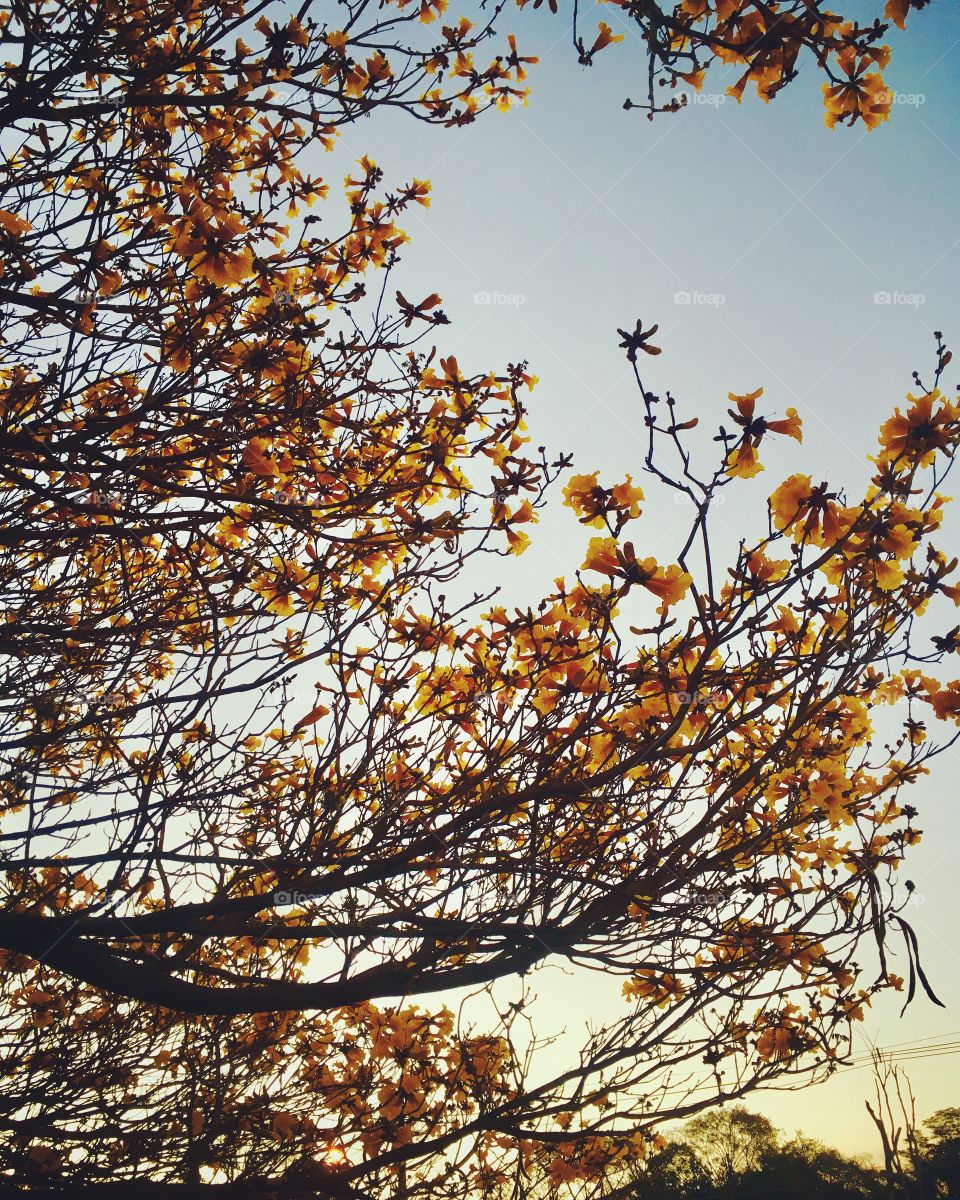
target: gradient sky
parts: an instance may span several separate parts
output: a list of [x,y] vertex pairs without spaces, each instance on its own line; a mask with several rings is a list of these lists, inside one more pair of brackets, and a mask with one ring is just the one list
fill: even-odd
[[[653,121],[622,109],[623,98],[643,92],[643,50],[616,10],[600,4],[597,15],[628,36],[583,69],[570,46],[568,14],[506,11],[502,29],[517,32],[521,52],[540,55],[528,108],[487,116],[466,130],[442,130],[382,112],[349,128],[335,151],[310,166],[335,183],[361,153],[374,157],[394,185],[415,176],[433,180],[433,204],[402,222],[412,238],[396,280],[412,300],[438,290],[453,325],[438,331],[438,345],[471,372],[527,358],[541,381],[529,404],[533,443],[574,453],[577,470],[600,469],[605,480],[642,476],[643,434],[639,396],[614,330],[659,321],[662,355],[645,366],[645,385],[658,393],[670,388],[684,412],[711,428],[723,419],[727,393],[763,388],[770,413],[795,405],[804,419],[805,445],[765,449],[766,474],[727,492],[717,528],[731,540],[765,529],[765,497],[788,472],[802,467],[860,494],[879,425],[911,388],[911,372],[932,375],[934,328],[960,350],[960,233],[955,216],[960,175],[960,78],[960,4],[940,0],[912,17],[908,33],[891,32],[894,58],[885,78],[898,94],[891,121],[874,133],[823,126],[819,76],[810,64],[774,103],[723,101],[720,74],[707,75],[707,101]],[[907,913],[919,936],[925,968],[947,1009],[918,998],[901,1020],[896,996],[882,996],[858,1033],[862,1048],[939,1039],[960,1030],[960,950],[956,930],[960,842],[959,751],[944,754],[914,795],[926,836],[907,864],[919,901]],[[787,1131],[801,1129],[849,1153],[877,1153],[877,1136],[863,1106],[872,1089],[869,1069],[849,1069],[822,1086],[798,1092],[754,1093],[749,1103]],[[503,568],[506,599],[537,600],[561,570],[570,576],[581,558],[582,531],[557,497],[525,557]],[[941,1055],[906,1064],[922,1116],[960,1101],[959,1059]],[[690,516],[654,491],[647,480],[647,516],[634,527],[638,550],[668,561]],[[557,979],[562,1004],[541,989],[545,1010],[561,1025],[594,1008],[600,994]],[[882,0],[854,0],[843,7],[865,23],[882,14]],[[941,545],[960,553],[960,507],[951,513]],[[877,304],[875,293],[897,293],[915,302]],[[678,292],[715,300],[679,305]],[[902,954],[890,965],[905,975]]]

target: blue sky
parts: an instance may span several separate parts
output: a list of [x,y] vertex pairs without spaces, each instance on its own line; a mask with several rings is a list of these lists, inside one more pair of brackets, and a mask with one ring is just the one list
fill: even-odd
[[[801,462],[857,495],[865,484],[878,426],[911,387],[911,372],[931,375],[935,328],[960,350],[960,232],[955,217],[960,165],[958,129],[960,6],[940,0],[890,37],[895,56],[885,78],[898,95],[891,121],[874,133],[823,126],[819,76],[811,65],[772,103],[723,100],[721,76],[707,77],[703,102],[653,121],[622,108],[623,97],[642,91],[642,50],[610,5],[595,14],[628,35],[588,69],[576,64],[566,13],[506,11],[503,27],[518,33],[521,52],[541,55],[528,107],[486,117],[465,130],[440,130],[383,112],[349,127],[334,155],[321,157],[315,168],[334,183],[360,153],[374,157],[394,184],[414,176],[433,180],[433,206],[404,220],[411,236],[397,281],[411,299],[439,291],[453,326],[439,331],[439,346],[474,371],[526,358],[541,381],[530,402],[533,443],[575,453],[574,466],[612,480],[642,473],[643,439],[639,397],[615,330],[659,321],[662,355],[646,368],[645,384],[657,392],[670,388],[686,414],[711,427],[723,418],[727,393],[764,388],[771,412],[793,405],[804,419],[806,441],[767,451],[765,475],[739,488],[718,515],[727,538],[764,528],[764,497]],[[918,999],[901,1021],[895,997],[883,999],[864,1024],[860,1041],[890,1046],[960,1031],[960,952],[955,919],[960,835],[956,789],[960,752],[942,756],[916,795],[926,836],[908,866],[919,897],[909,916],[921,939],[925,966],[948,1009]],[[876,1135],[862,1103],[872,1092],[869,1071],[860,1069],[802,1093],[755,1094],[751,1103],[787,1130],[799,1128],[848,1152],[877,1152]],[[582,530],[556,503],[529,551],[503,578],[507,597],[536,599],[560,570],[570,575],[580,559]],[[921,1115],[960,1100],[950,1056],[907,1063]],[[634,539],[663,560],[685,524],[685,512],[651,492],[648,512]],[[960,509],[953,511],[943,543],[960,553]],[[852,0],[863,22],[881,14],[882,0]]]

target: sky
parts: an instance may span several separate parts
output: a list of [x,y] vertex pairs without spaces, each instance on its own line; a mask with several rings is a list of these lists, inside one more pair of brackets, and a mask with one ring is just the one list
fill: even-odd
[[[582,68],[570,44],[568,14],[506,10],[501,28],[516,32],[521,53],[540,55],[527,107],[490,114],[464,130],[436,129],[402,114],[378,113],[348,128],[334,152],[309,165],[335,183],[362,153],[375,159],[394,185],[415,176],[433,181],[433,204],[401,222],[411,236],[396,281],[411,300],[438,291],[453,325],[439,331],[438,345],[472,372],[526,359],[540,381],[529,402],[532,443],[574,454],[574,467],[616,482],[628,471],[642,484],[644,446],[640,399],[615,329],[658,322],[661,356],[645,365],[645,386],[677,396],[682,414],[712,426],[724,419],[727,395],[765,388],[766,412],[795,406],[804,420],[805,444],[765,448],[766,474],[737,487],[718,514],[718,533],[730,541],[765,528],[765,497],[787,473],[812,467],[856,497],[866,483],[879,425],[911,389],[912,371],[931,376],[935,328],[960,350],[960,232],[955,217],[960,171],[960,4],[939,0],[889,37],[895,56],[884,77],[897,94],[891,121],[874,132],[824,127],[818,74],[811,65],[770,105],[748,95],[741,106],[722,95],[727,79],[709,74],[699,102],[651,121],[621,104],[643,92],[643,49],[616,9],[601,4],[595,14],[627,37]],[[913,796],[926,836],[907,864],[917,889],[908,916],[920,939],[924,967],[947,1009],[920,999],[900,1018],[901,1000],[881,996],[858,1034],[860,1050],[960,1037],[960,942],[956,934],[960,750],[945,753]],[[879,1139],[863,1104],[872,1094],[870,1071],[860,1067],[804,1092],[754,1093],[749,1104],[789,1132],[799,1129],[848,1153],[877,1155]],[[537,600],[560,570],[570,576],[581,557],[583,533],[557,496],[525,556],[503,568],[505,598]],[[959,1058],[938,1054],[905,1063],[922,1117],[960,1101]],[[647,515],[635,528],[638,551],[669,561],[690,516],[649,487]],[[551,1013],[558,1026],[593,1007],[593,995],[565,986]],[[960,554],[960,500],[940,543]],[[851,0],[863,23],[882,15],[882,0]]]

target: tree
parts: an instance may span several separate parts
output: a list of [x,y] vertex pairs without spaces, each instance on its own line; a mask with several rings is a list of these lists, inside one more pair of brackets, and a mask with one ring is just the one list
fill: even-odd
[[960,1108],[945,1108],[936,1111],[921,1123],[930,1131],[930,1138],[937,1142],[960,1140]]
[[873,1064],[876,1107],[865,1101],[866,1107],[879,1132],[883,1151],[885,1176],[891,1193],[901,1193],[908,1198],[916,1193],[916,1166],[920,1157],[915,1100],[910,1082],[903,1070],[894,1064],[892,1058],[874,1048],[871,1055]]
[[937,1111],[921,1123],[929,1130],[929,1137],[921,1137],[921,1150],[914,1167],[924,1184],[924,1196],[945,1196],[952,1200],[960,1195],[960,1108],[945,1108]]
[[708,1112],[685,1123],[664,1148],[649,1155],[644,1161],[610,1171],[610,1188],[602,1194],[616,1200],[714,1200],[723,1195],[760,1197],[764,1200],[808,1200],[811,1196],[831,1200],[861,1200],[888,1195],[881,1174],[799,1133],[787,1142],[767,1119],[739,1105],[731,1109]]
[[[522,551],[551,485],[570,463],[526,445],[523,398],[535,381],[525,363],[472,372],[432,345],[447,320],[438,295],[390,298],[404,210],[429,198],[424,181],[390,187],[366,158],[347,182],[339,232],[306,211],[328,188],[305,173],[298,152],[384,103],[450,125],[523,95],[525,66],[515,47],[482,70],[470,58],[494,33],[459,21],[422,46],[417,29],[439,6],[347,7],[342,31],[279,4],[15,3],[1,31],[5,44],[0,521],[3,875],[4,1179],[79,1195],[171,1193],[334,1195],[507,1189],[524,1171],[559,1186],[655,1143],[655,1127],[784,1074],[817,1078],[849,1047],[849,1027],[879,990],[900,984],[881,957],[888,924],[904,928],[914,990],[916,945],[898,914],[893,872],[918,833],[900,792],[941,748],[925,742],[922,714],[956,717],[960,693],[918,669],[956,649],[956,630],[920,654],[915,622],[935,599],[957,600],[950,562],[931,544],[944,509],[938,489],[960,435],[960,412],[938,389],[950,356],[938,335],[933,377],[884,425],[870,492],[858,503],[800,473],[773,491],[768,520],[723,569],[710,535],[710,507],[724,489],[760,471],[759,451],[773,436],[801,437],[798,416],[758,410],[759,393],[734,397],[716,461],[697,465],[675,400],[646,389],[638,369],[656,328],[620,331],[645,410],[651,477],[690,502],[691,532],[671,563],[643,556],[626,533],[645,500],[635,481],[564,474],[565,500],[594,535],[580,570],[525,608],[510,611],[464,584],[474,564]],[[568,1069],[534,1083],[524,995],[505,1004],[494,988],[552,958],[622,976],[626,1007]],[[881,37],[881,33],[777,22],[804,46]],[[870,707],[900,703],[903,731],[887,746],[870,741]],[[486,988],[491,1007],[453,1013],[436,996]],[[866,979],[856,957],[865,935],[880,944],[880,975]],[[735,19],[685,5],[690,30]],[[672,40],[680,35],[644,5],[634,15]],[[751,65],[770,39],[746,32]]]
[[[632,1179],[627,1186],[628,1194],[632,1197],[689,1196],[709,1192],[712,1188],[712,1181],[706,1167],[689,1143],[683,1139],[671,1140],[663,1148],[648,1156],[646,1160],[635,1165]],[[620,1195],[622,1190],[616,1189],[612,1195]]]
[[763,1195],[768,1200],[805,1200],[810,1197],[821,1197],[825,1200],[859,1200],[887,1195],[882,1178],[878,1172],[838,1153],[811,1139],[799,1135],[765,1154],[760,1169],[744,1179],[744,1193]]
[[[889,49],[880,43],[888,27],[876,18],[869,24],[860,24],[861,14],[851,8],[849,16],[815,0],[782,0],[776,4],[758,0],[682,0],[672,8],[645,0],[612,0],[616,7],[636,28],[648,52],[646,97],[641,101],[628,98],[624,107],[645,110],[651,120],[656,112],[676,111],[687,102],[685,91],[690,87],[700,92],[708,69],[719,64],[742,72],[725,92],[739,102],[749,84],[767,102],[797,77],[803,58],[812,59],[827,78],[822,85],[827,126],[862,123],[870,130],[889,118],[894,97],[880,74],[889,61]],[[578,32],[577,9],[574,5],[573,40],[581,63],[591,66],[595,53],[623,37],[602,21],[592,47]],[[929,0],[887,0],[884,18],[902,28],[911,9],[923,9]],[[550,9],[557,11],[557,0],[549,0]],[[535,9],[543,0],[534,0]]]
[[724,1109],[717,1109],[703,1113],[687,1122],[684,1128],[684,1138],[692,1148],[697,1158],[706,1167],[713,1187],[722,1191],[733,1191],[745,1175],[759,1170],[765,1159],[776,1148],[777,1132],[771,1122],[760,1114],[751,1112],[741,1104]]

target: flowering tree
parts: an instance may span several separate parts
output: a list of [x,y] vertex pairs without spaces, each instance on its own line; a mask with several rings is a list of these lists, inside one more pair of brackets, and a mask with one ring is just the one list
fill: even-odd
[[[908,938],[910,993],[922,975],[891,881],[916,828],[900,794],[933,754],[922,716],[957,717],[960,692],[924,673],[914,625],[938,594],[956,601],[952,564],[932,544],[944,505],[938,489],[960,435],[960,412],[938,389],[950,358],[938,335],[933,374],[883,428],[871,488],[858,502],[800,472],[772,492],[768,519],[724,567],[711,538],[710,507],[723,490],[758,472],[766,438],[802,438],[797,414],[765,415],[760,392],[733,398],[717,461],[699,466],[674,399],[648,391],[639,372],[657,328],[620,331],[645,406],[650,478],[689,501],[690,535],[667,564],[637,552],[644,494],[635,481],[574,474],[525,440],[523,399],[535,381],[525,362],[473,373],[433,346],[446,320],[438,294],[410,300],[389,285],[408,207],[429,202],[426,182],[388,184],[366,158],[347,181],[339,232],[309,212],[328,185],[304,174],[299,151],[383,103],[449,125],[523,97],[526,62],[513,45],[483,69],[473,59],[495,28],[462,20],[419,44],[441,4],[344,7],[339,29],[303,6],[178,3],[13,4],[5,23],[0,506],[2,813],[3,1181],[93,1195],[192,1193],[281,1196],[504,1192],[530,1177],[577,1186],[653,1140],[655,1126],[786,1073],[812,1077],[831,1070],[875,991],[901,985],[882,955],[890,921]],[[793,74],[793,59],[772,64],[762,3],[702,5],[685,3],[668,19],[651,4],[625,10],[649,29],[654,76],[732,54],[769,95]],[[552,1079],[538,1069],[523,978],[555,959],[622,977],[623,1009]],[[568,505],[594,533],[584,561],[525,609],[465,589],[472,563],[522,552],[559,474]],[[829,70],[833,52],[873,55],[882,28],[786,22],[785,5],[777,28]],[[900,734],[874,744],[870,708],[899,704]],[[869,932],[880,946],[880,975],[858,968],[857,947]],[[956,649],[957,631],[935,639],[933,660]],[[488,1000],[452,1011],[468,991]],[[859,100],[841,114],[868,120]]]
[[[672,8],[644,0],[610,0],[623,24],[635,26],[647,49],[647,90],[643,100],[626,99],[624,107],[645,110],[651,119],[658,112],[675,111],[686,103],[685,89],[701,90],[709,67],[720,64],[735,69],[738,75],[725,93],[739,101],[749,85],[767,102],[796,78],[805,59],[811,59],[826,78],[822,85],[826,125],[863,123],[870,130],[889,118],[894,95],[885,85],[881,72],[889,63],[889,48],[881,42],[891,21],[902,29],[911,10],[923,9],[930,0],[888,0],[883,10],[885,23],[874,14],[869,22],[861,25],[862,11],[842,5],[825,5],[816,0],[683,0]],[[596,52],[624,38],[602,21],[591,46],[578,32],[577,9],[574,5],[573,38],[581,63],[591,66]],[[557,0],[548,0],[551,10],[557,11]],[[543,0],[534,0],[535,9]]]

